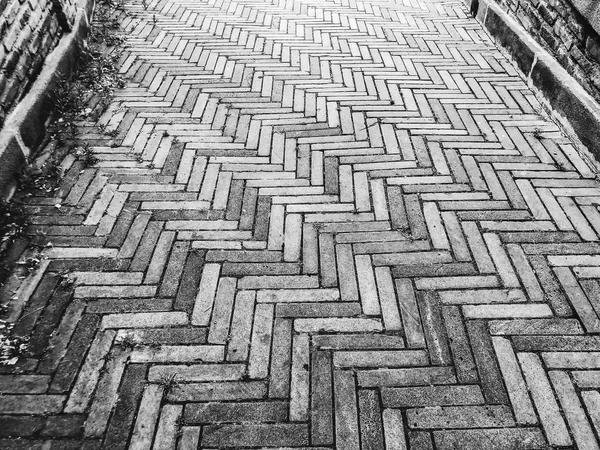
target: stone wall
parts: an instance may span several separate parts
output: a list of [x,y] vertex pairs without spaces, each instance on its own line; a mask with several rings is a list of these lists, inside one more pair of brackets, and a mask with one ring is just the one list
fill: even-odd
[[515,18],[531,35],[555,57],[558,61],[596,100],[600,101],[600,40],[597,28],[597,0],[496,0],[497,4]]
[[0,129],[7,115],[27,92],[32,83],[40,72],[46,57],[56,46],[63,32],[68,31],[75,17],[76,9],[74,0],[0,0],[0,35],[2,39],[0,45]]

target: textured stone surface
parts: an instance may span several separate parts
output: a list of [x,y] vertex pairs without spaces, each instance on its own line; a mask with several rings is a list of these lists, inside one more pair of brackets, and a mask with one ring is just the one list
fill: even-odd
[[0,366],[0,448],[209,449],[281,448],[363,450],[597,448],[599,368],[600,186],[590,165],[540,108],[535,96],[459,0],[410,2],[198,2],[126,3],[118,14],[128,41],[118,65],[127,80],[98,122],[82,121],[79,139],[89,142],[100,160],[89,168],[65,159],[66,180],[59,192],[26,198],[37,242],[53,242],[40,268],[24,280],[10,281],[15,336],[31,337],[29,350],[14,365]]

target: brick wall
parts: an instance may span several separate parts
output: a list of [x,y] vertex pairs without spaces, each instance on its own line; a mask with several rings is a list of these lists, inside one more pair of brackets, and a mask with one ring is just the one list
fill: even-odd
[[[525,29],[558,60],[561,65],[593,96],[600,102],[600,39],[597,32],[587,19],[574,8],[572,0],[495,0],[499,5],[511,15],[518,20]],[[581,10],[582,0],[576,0]]]
[[46,57],[56,46],[63,32],[68,29],[75,16],[75,0],[0,0],[0,34],[2,38],[0,46],[0,129],[8,114],[25,94],[39,73]]

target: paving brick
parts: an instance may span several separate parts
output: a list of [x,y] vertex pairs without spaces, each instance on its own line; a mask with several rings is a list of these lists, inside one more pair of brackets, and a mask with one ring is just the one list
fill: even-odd
[[463,324],[459,309],[455,307],[443,307],[442,312],[449,345],[452,352],[452,356],[454,361],[458,380],[463,383],[477,382],[478,378],[475,363],[472,355],[465,328]]
[[415,386],[437,384],[452,384],[456,382],[455,376],[453,375],[452,371],[447,368],[430,367],[430,368],[396,369],[382,369],[359,371],[357,377],[359,385],[363,387],[386,386]]
[[525,335],[540,334],[545,335],[562,334],[577,335],[585,333],[579,321],[575,319],[518,319],[516,320],[492,320],[489,324],[491,334],[512,334]]
[[433,433],[437,448],[445,450],[455,448],[459,445],[463,448],[467,449],[488,448],[491,450],[497,450],[509,448],[517,450],[525,450],[541,448],[547,445],[541,432],[535,428],[508,428],[506,429],[468,430],[444,431],[437,431]]
[[336,445],[351,449],[360,449],[356,388],[354,376],[351,371],[334,371],[334,407],[336,420],[335,423],[335,429]]
[[44,393],[47,389],[50,381],[50,377],[46,375],[0,375],[0,392],[3,394],[31,394]]
[[157,385],[147,385],[144,389],[133,430],[131,440],[128,448],[139,449],[147,447],[152,444],[154,432],[160,411],[160,405],[164,392],[164,387]]
[[427,429],[434,428],[497,428],[514,426],[514,421],[508,407],[504,406],[440,406],[442,407],[430,408],[407,409],[407,423],[409,427]]
[[181,281],[175,302],[175,308],[178,310],[183,310],[189,313],[192,311],[197,288],[200,282],[202,270],[204,263],[204,252],[200,251],[194,251],[189,254],[181,277]]
[[143,313],[121,314],[113,314],[105,316],[102,320],[102,328],[154,328],[170,326],[179,326],[188,324],[188,318],[186,314],[181,312],[165,312],[161,313]]
[[26,416],[2,415],[0,418],[0,422],[2,426],[0,433],[1,437],[30,437],[41,431],[44,425],[44,418],[37,416]]
[[361,305],[357,302],[350,303],[330,302],[322,302],[316,303],[313,302],[309,303],[285,303],[277,304],[275,314],[277,317],[294,318],[308,318],[312,317],[316,318],[331,317],[352,317],[361,314]]
[[250,381],[248,382],[224,382],[185,384],[175,385],[167,395],[167,400],[175,402],[199,402],[220,401],[243,400],[260,399],[265,398],[267,391],[266,383],[259,381]]
[[423,330],[423,326],[419,317],[419,311],[417,301],[411,281],[408,279],[396,279],[396,287],[398,294],[400,309],[408,346],[418,348],[425,347],[425,334]]
[[213,402],[205,403],[189,403],[185,405],[184,420],[186,424],[236,423],[245,422],[255,423],[268,422],[282,422],[287,420],[287,403],[280,401],[273,402],[262,402],[218,403]]
[[571,351],[567,352],[546,352],[542,353],[542,357],[547,367],[554,369],[597,369],[600,365],[598,358],[600,355],[598,352],[576,352]]
[[294,321],[294,327],[297,332],[311,332],[315,333],[324,332],[371,332],[382,331],[382,327],[381,322],[375,319],[359,318],[333,318],[329,319],[298,319]]
[[544,351],[548,352],[559,351],[568,351],[572,352],[583,351],[596,351],[600,350],[600,339],[596,336],[514,336],[512,340],[515,348],[519,351]]
[[83,429],[85,419],[85,415],[67,414],[69,415],[63,414],[59,415],[53,416],[47,418],[44,426],[39,436],[53,437],[51,438],[68,437],[79,437]]
[[311,426],[311,443],[317,445],[329,445],[333,443],[333,426],[332,388],[331,357],[327,352],[313,352],[311,360],[311,378],[310,382],[311,390],[310,416]]
[[330,349],[338,350],[343,349],[386,350],[399,349],[403,349],[405,346],[403,339],[399,336],[395,336],[378,334],[348,334],[346,335],[317,335],[313,336],[313,341],[314,345],[325,350]]
[[448,405],[477,405],[485,403],[480,387],[470,385],[462,386],[442,386],[420,387],[390,388],[383,388],[381,391],[383,407],[395,408],[416,407],[418,406],[429,407]]
[[361,447],[369,449],[384,449],[384,442],[382,416],[377,390],[362,390],[358,392],[359,415],[359,419],[361,431]]
[[132,362],[138,363],[153,362],[168,362],[181,363],[204,362],[219,362],[224,360],[224,350],[223,346],[209,345],[183,346],[170,346],[164,345],[157,348],[143,348],[133,350],[130,357]]
[[212,425],[204,427],[202,436],[201,445],[207,447],[218,445],[237,446],[253,446],[265,444],[279,446],[292,446],[296,447],[304,445],[308,445],[308,429],[306,425],[300,424],[267,424],[230,425]]

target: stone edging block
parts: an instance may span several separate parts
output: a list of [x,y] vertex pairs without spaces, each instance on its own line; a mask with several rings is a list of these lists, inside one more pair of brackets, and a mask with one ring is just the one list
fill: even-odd
[[476,12],[477,18],[499,45],[506,49],[522,72],[526,75],[528,84],[539,92],[554,112],[558,114],[558,118],[567,129],[575,134],[581,143],[585,145],[596,161],[600,161],[600,104],[584,90],[582,86],[538,43],[511,17],[492,0],[465,0],[472,12]]
[[27,94],[8,116],[0,133],[0,201],[7,199],[16,188],[16,180],[15,176],[27,162],[29,156],[43,140],[48,118],[51,112],[51,94],[60,78],[69,76],[75,66],[78,50],[89,34],[94,6],[94,0],[79,0],[76,17],[71,32],[63,34],[57,46],[47,57],[40,73]]

